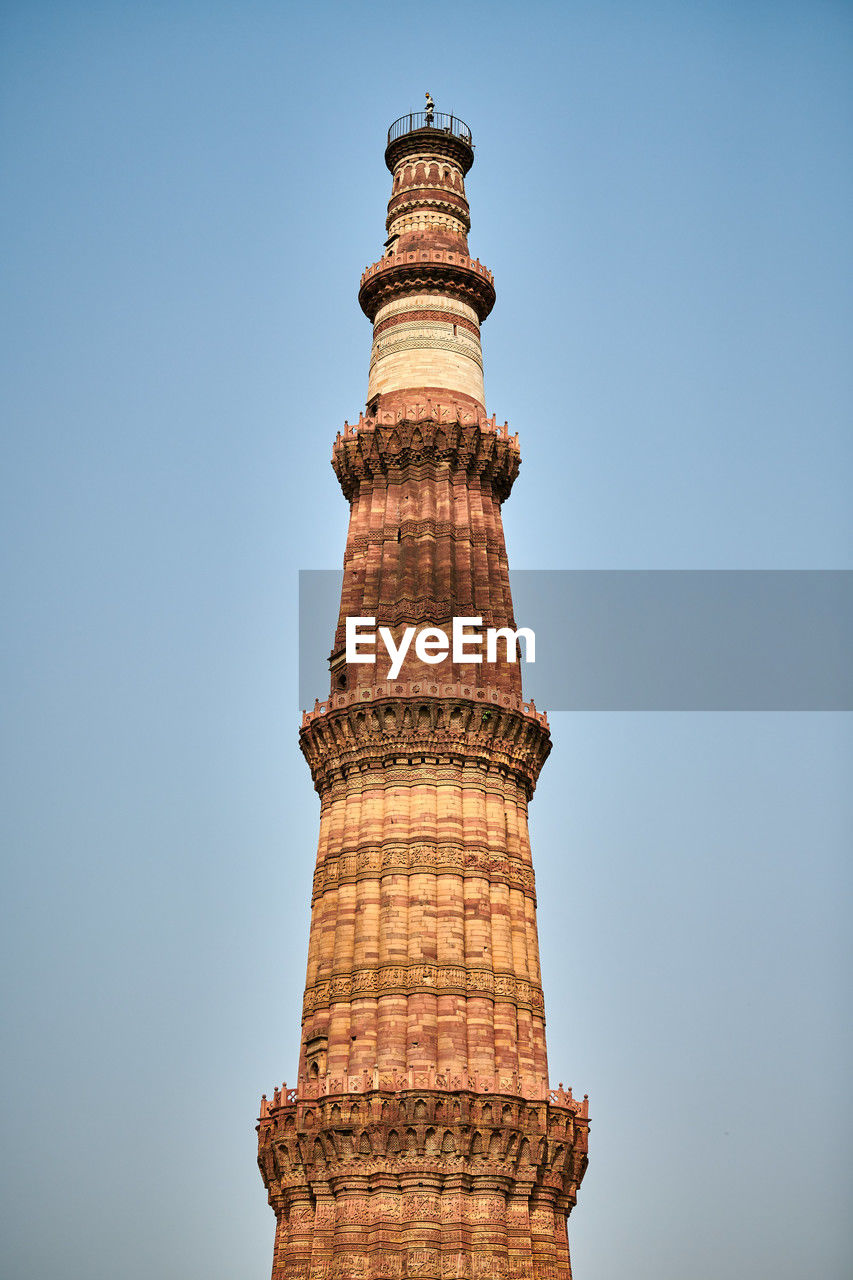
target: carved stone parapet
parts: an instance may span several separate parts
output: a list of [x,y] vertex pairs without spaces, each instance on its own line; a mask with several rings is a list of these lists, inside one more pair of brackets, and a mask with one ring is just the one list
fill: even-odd
[[387,421],[360,419],[358,426],[337,436],[333,449],[332,464],[347,500],[352,501],[362,482],[390,472],[439,465],[490,481],[497,498],[502,502],[508,497],[520,467],[520,453],[517,436],[510,437],[506,429],[499,429],[492,418],[464,422],[459,414],[453,421],[441,406],[431,407],[417,406],[423,416]]
[[472,306],[482,322],[490,313],[496,301],[493,274],[478,260],[448,249],[423,248],[390,255],[369,266],[362,274],[358,299],[363,312],[373,321],[380,306],[392,298],[418,292],[437,292],[458,298]]
[[490,686],[480,687],[459,682],[451,683],[428,679],[414,682],[398,682],[390,681],[368,687],[358,686],[349,691],[337,693],[325,701],[316,700],[312,711],[303,711],[302,724],[303,729],[313,721],[327,716],[331,711],[350,706],[367,704],[390,697],[422,698],[427,697],[461,698],[475,701],[484,709],[499,706],[507,711],[516,711],[534,720],[547,730],[548,726],[547,713],[537,710],[535,702]]
[[328,1098],[340,1100],[356,1094],[409,1095],[416,1096],[424,1091],[449,1093],[464,1100],[498,1093],[504,1101],[548,1103],[550,1107],[549,1132],[552,1136],[564,1132],[570,1114],[583,1120],[589,1120],[588,1095],[581,1100],[574,1098],[571,1087],[565,1088],[561,1081],[555,1090],[548,1086],[547,1081],[521,1076],[516,1073],[472,1074],[410,1068],[403,1071],[380,1071],[378,1067],[371,1071],[335,1076],[331,1074],[307,1080],[300,1078],[298,1088],[288,1088],[286,1081],[274,1091],[272,1097],[262,1096],[259,1111],[259,1123],[290,1104]]
[[483,700],[474,700],[474,689],[445,695],[438,681],[398,686],[392,682],[374,689],[339,695],[304,715],[299,744],[311,770],[316,790],[321,794],[336,780],[355,772],[430,761],[435,765],[458,763],[511,775],[522,785],[529,799],[552,746],[546,718],[535,711],[535,704],[505,705],[514,701],[510,694],[490,696],[482,689]]

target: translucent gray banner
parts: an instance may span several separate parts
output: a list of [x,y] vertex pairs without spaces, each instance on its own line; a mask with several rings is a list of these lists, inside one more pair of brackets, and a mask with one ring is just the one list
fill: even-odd
[[[511,572],[515,625],[535,632],[535,663],[521,662],[525,696],[547,711],[688,711],[832,711],[853,710],[853,571],[532,571]],[[329,694],[328,658],[337,621],[342,581],[340,571],[300,571],[299,698],[303,709]],[[471,666],[472,682],[487,683],[486,666]],[[384,678],[387,662],[380,647],[376,683]],[[424,668],[429,677],[441,679],[441,665]]]

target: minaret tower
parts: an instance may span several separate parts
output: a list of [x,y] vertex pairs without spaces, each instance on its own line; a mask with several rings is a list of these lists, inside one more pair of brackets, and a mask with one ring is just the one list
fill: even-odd
[[426,111],[401,117],[389,130],[385,161],[392,175],[384,256],[363,273],[358,300],[373,326],[366,411],[335,440],[332,463],[351,510],[339,622],[331,654],[331,694],[302,717],[301,742],[321,803],[297,1085],[261,1100],[259,1164],[277,1220],[272,1280],[571,1279],[566,1223],[587,1163],[587,1103],[549,1086],[527,806],[551,744],[547,718],[522,697],[518,663],[424,665],[412,651],[393,682],[382,650],[373,664],[345,662],[346,619],[369,616],[399,639],[405,626],[450,628],[454,617],[479,617],[484,627],[515,627],[500,510],[519,471],[519,442],[485,413],[480,327],[496,301],[492,274],[468,252],[469,209],[463,181],[473,162],[472,134],[458,118],[436,113],[428,94]]

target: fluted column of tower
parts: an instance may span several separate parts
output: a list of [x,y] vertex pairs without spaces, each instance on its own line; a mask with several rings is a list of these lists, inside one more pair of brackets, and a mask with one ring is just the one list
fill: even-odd
[[518,440],[485,413],[480,325],[495,303],[492,274],[468,252],[469,211],[464,182],[474,158],[470,131],[455,117],[411,115],[391,126],[385,158],[392,175],[384,256],[363,274],[358,300],[374,327],[365,412],[334,441],[333,465],[351,510],[340,615],[331,658],[331,694],[303,718],[301,744],[322,803],[297,1082],[261,1102],[258,1161],[278,1220],[272,1280],[422,1277],[571,1278],[566,1222],[586,1166],[587,1104],[549,1086],[527,806],[551,744],[546,717],[522,697],[518,663],[508,662],[426,666],[411,653],[392,682],[384,659],[346,663],[346,618],[372,617],[399,639],[405,626],[450,628],[453,617],[481,617],[484,626],[515,627],[501,514],[520,465]]

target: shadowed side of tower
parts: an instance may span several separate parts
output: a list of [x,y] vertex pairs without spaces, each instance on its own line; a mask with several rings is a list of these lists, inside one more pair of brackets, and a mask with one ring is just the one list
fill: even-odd
[[272,1280],[422,1277],[571,1278],[566,1223],[586,1166],[587,1104],[549,1086],[527,806],[551,744],[546,717],[523,699],[517,662],[426,666],[410,654],[393,682],[383,661],[346,663],[346,618],[371,617],[399,638],[406,626],[450,628],[453,617],[479,617],[485,626],[515,627],[500,511],[520,467],[517,438],[486,416],[479,326],[495,303],[492,275],[468,251],[469,212],[464,181],[474,159],[470,131],[457,118],[431,114],[405,116],[390,129],[385,159],[392,176],[384,256],[363,274],[358,299],[374,326],[366,411],[334,441],[333,465],[351,509],[340,616],[331,657],[331,695],[303,717],[301,744],[322,803],[297,1084],[261,1101],[258,1160],[277,1220]]

